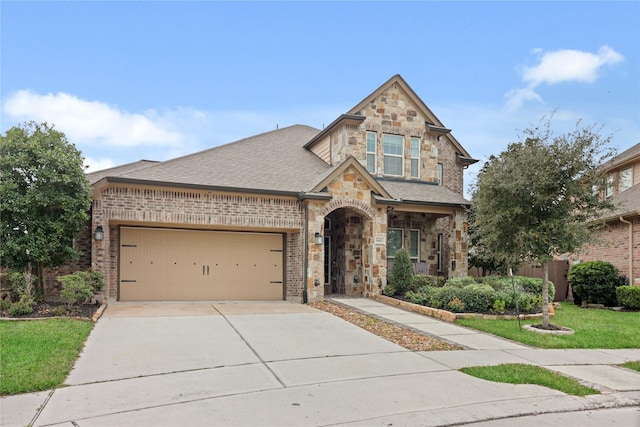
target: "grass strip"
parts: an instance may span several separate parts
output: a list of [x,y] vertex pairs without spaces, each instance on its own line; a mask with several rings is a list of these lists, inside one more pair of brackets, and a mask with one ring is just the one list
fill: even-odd
[[[582,308],[570,303],[562,303],[560,308],[555,310],[555,317],[551,318],[551,323],[571,328],[575,331],[575,335],[566,335],[562,336],[541,334],[518,328],[518,320],[493,320],[472,318],[468,319],[460,319],[455,322],[460,325],[487,332],[532,346],[543,348],[567,349],[572,348],[597,349],[609,349],[640,348],[640,335],[637,328],[640,323],[640,312],[616,312],[611,310]],[[522,321],[522,324],[541,324],[541,319]]]
[[490,366],[469,367],[460,369],[461,372],[483,379],[496,382],[516,384],[532,384],[539,385],[554,389],[571,395],[582,396],[594,394],[600,394],[597,390],[584,386],[574,379],[565,376],[538,366],[523,364],[502,364],[504,365]]
[[8,395],[47,390],[61,385],[70,371],[83,346],[86,339],[93,327],[93,322],[73,319],[50,319],[33,321],[0,321],[0,335],[1,339],[0,358],[2,366],[0,373],[0,395]]
[[630,361],[625,363],[620,366],[630,369],[640,372],[640,360],[636,361]]

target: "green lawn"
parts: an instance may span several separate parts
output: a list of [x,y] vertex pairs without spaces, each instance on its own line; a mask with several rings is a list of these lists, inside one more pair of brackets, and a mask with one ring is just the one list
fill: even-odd
[[621,365],[624,367],[635,370],[640,372],[640,360],[636,361],[633,361],[627,362]]
[[565,393],[573,395],[582,396],[593,394],[599,394],[599,391],[593,389],[582,385],[576,380],[548,370],[544,368],[537,366],[522,364],[502,364],[504,365],[490,366],[471,367],[459,369],[460,371],[473,376],[487,380],[506,383],[517,384],[535,384],[558,390]]
[[90,321],[85,321],[70,319],[51,319],[32,321],[0,321],[0,332],[1,346],[0,353],[2,369],[0,371],[0,395],[6,395],[45,390],[61,385],[69,372],[94,324]]
[[[555,317],[551,318],[551,323],[568,327],[574,330],[576,334],[567,336],[545,335],[518,328],[517,320],[460,319],[456,321],[457,324],[484,331],[532,346],[543,348],[603,348],[607,349],[628,348],[640,348],[640,333],[638,333],[640,322],[640,312],[615,312],[610,310],[581,308],[571,303],[562,303],[560,309],[555,310]],[[541,323],[540,319],[521,321],[521,324]]]

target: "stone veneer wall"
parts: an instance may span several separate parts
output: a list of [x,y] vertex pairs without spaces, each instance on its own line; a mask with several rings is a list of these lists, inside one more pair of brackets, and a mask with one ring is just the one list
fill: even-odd
[[261,195],[245,195],[209,192],[205,191],[150,188],[110,187],[103,190],[100,199],[93,201],[93,229],[101,224],[106,232],[103,242],[94,242],[92,249],[92,268],[104,271],[107,284],[104,295],[116,299],[118,286],[118,224],[184,228],[197,228],[205,226],[209,229],[245,229],[281,232],[285,229],[291,230],[286,236],[285,271],[287,299],[299,299],[301,295],[302,279],[303,242],[304,212],[299,201],[295,198]]

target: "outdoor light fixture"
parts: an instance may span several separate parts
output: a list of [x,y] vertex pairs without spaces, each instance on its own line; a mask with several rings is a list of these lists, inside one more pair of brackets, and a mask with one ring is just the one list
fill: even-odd
[[323,244],[323,237],[321,233],[317,232],[316,232],[314,236],[314,242],[316,245],[320,245]]
[[102,226],[97,226],[94,233],[94,239],[97,241],[102,241],[104,238],[104,232]]

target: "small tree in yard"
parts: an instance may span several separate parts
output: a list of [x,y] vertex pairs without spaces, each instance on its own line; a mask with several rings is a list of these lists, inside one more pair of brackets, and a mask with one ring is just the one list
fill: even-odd
[[411,290],[413,279],[413,269],[409,254],[406,249],[401,249],[396,252],[392,269],[389,278],[389,284],[391,284],[395,290],[395,293],[404,296],[407,291]]
[[550,129],[550,120],[538,127],[525,130],[519,142],[510,144],[507,149],[498,156],[491,156],[478,175],[472,195],[475,241],[500,262],[531,261],[542,264],[543,272],[543,328],[550,328],[549,318],[548,263],[555,255],[568,252],[574,252],[591,238],[589,222],[613,206],[608,201],[601,198],[596,189],[604,188],[605,179],[600,166],[612,156],[614,152],[606,147],[610,141],[610,137],[602,137],[592,127],[581,127],[579,122],[574,131],[556,137]]
[[83,158],[79,150],[66,139],[65,135],[45,123],[28,122],[8,130],[4,136],[0,135],[0,256],[2,264],[30,275],[35,265],[39,281],[38,292],[44,296],[44,267],[55,267],[79,256],[79,252],[73,247],[73,241],[87,221],[91,200],[91,187],[84,173]]

